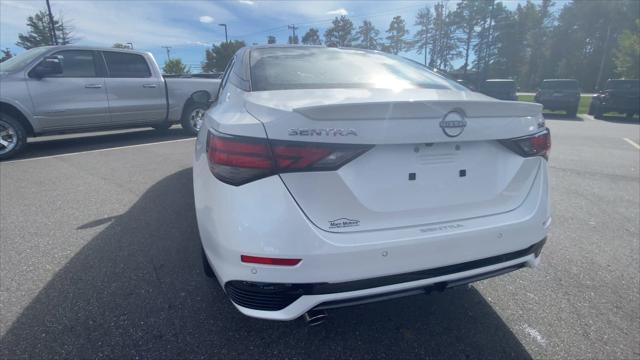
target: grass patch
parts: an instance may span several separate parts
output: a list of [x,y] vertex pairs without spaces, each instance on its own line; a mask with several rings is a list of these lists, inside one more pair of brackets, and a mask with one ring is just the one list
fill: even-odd
[[[578,114],[585,114],[589,111],[588,110],[591,100],[591,96],[586,96],[582,95],[579,103]],[[534,95],[518,95],[518,100],[521,101],[530,102],[534,102]],[[554,113],[565,113],[561,111],[556,112],[548,110],[545,110],[545,112]]]

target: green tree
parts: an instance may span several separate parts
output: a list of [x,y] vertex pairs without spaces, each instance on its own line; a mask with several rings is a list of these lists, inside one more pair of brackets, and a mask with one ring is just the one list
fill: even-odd
[[355,47],[366,49],[376,50],[380,48],[380,33],[370,21],[364,20],[362,24],[358,28],[357,32],[355,33],[354,40],[356,42]]
[[205,60],[202,64],[202,68],[204,72],[211,72],[215,71],[222,72],[226,67],[228,63],[232,58],[233,56],[238,50],[246,45],[244,41],[233,40],[228,42],[222,42],[218,45],[213,44],[212,48],[205,51]]
[[275,44],[276,42],[276,37],[272,35],[269,35],[267,38],[267,43],[270,44]]
[[561,10],[557,18],[557,24],[551,32],[550,41],[550,54],[545,73],[559,77],[576,78],[580,83],[582,88],[590,90],[603,85],[607,79],[615,76],[616,70],[615,58],[614,54],[618,37],[626,30],[634,31],[635,22],[640,12],[640,2],[633,0],[620,0],[616,1],[574,1],[566,4]]
[[2,52],[2,56],[0,59],[0,63],[5,61],[13,57],[13,55],[10,49],[8,48],[3,49],[5,50],[0,50]]
[[448,12],[446,7],[443,1],[434,4],[433,34],[431,43],[429,67],[445,70],[450,70],[452,61],[460,56],[459,46],[456,40],[454,29],[454,20],[452,13]]
[[387,42],[386,47],[388,51],[394,54],[397,54],[402,51],[411,49],[410,43],[404,38],[410,33],[406,28],[405,20],[400,16],[395,16],[392,20],[386,33],[388,34],[386,37]]
[[336,45],[342,47],[349,47],[352,45],[353,37],[353,23],[348,17],[343,15],[339,17],[335,17],[332,22],[332,26],[326,30],[324,34],[325,40],[325,44],[330,45]]
[[302,39],[302,43],[306,45],[321,45],[321,41],[319,35],[319,30],[316,28],[310,28],[304,35]]
[[454,28],[462,35],[457,39],[463,49],[464,55],[464,63],[462,66],[464,74],[468,72],[470,55],[472,48],[473,42],[477,40],[477,34],[479,30],[479,27],[488,14],[488,3],[484,1],[470,0],[461,0],[457,5],[456,10],[451,14],[454,21]]
[[635,26],[635,30],[625,30],[619,38],[615,52],[614,62],[616,66],[616,75],[626,78],[636,79],[640,78],[640,19],[636,19]]
[[486,72],[485,76],[490,77],[504,77],[509,78],[516,77],[520,64],[523,60],[522,52],[523,50],[522,44],[523,36],[520,32],[514,30],[517,25],[516,15],[500,2],[497,2],[493,12],[493,23],[491,29],[491,34],[486,34],[489,38],[485,55],[488,68]]
[[415,48],[417,54],[424,54],[424,65],[427,65],[428,48],[431,40],[430,36],[433,29],[433,15],[428,7],[424,7],[426,8],[420,10],[416,16],[414,25],[418,27],[419,30],[414,34],[413,41],[413,45]]
[[181,75],[190,74],[190,68],[185,65],[180,58],[174,58],[166,61],[163,67],[163,73],[170,75]]
[[292,36],[290,35],[288,38],[288,44],[299,44],[299,39],[298,35]]
[[[25,34],[19,32],[16,45],[25,49],[29,49],[40,46],[55,45],[51,31],[50,21],[47,11],[43,10],[27,18],[27,22],[28,32]],[[64,45],[73,43],[75,40],[72,33],[72,28],[64,23],[62,16],[57,19],[54,17],[53,21],[57,37],[58,44]]]

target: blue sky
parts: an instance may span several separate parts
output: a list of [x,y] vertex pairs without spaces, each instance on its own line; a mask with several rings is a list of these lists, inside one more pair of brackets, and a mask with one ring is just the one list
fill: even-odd
[[[50,0],[53,13],[57,15],[62,14],[66,21],[73,25],[77,44],[87,45],[110,46],[116,42],[132,42],[135,48],[152,52],[161,66],[166,59],[166,53],[162,46],[171,46],[171,57],[178,57],[197,70],[204,57],[204,50],[213,43],[224,41],[224,29],[219,23],[227,23],[230,39],[244,40],[248,44],[265,43],[268,35],[276,35],[278,43],[285,43],[290,32],[286,24],[294,24],[300,28],[296,31],[301,36],[311,27],[318,27],[322,34],[335,16],[348,15],[356,27],[365,19],[371,20],[383,34],[394,15],[401,15],[406,20],[409,30],[414,33],[413,24],[416,12],[424,6],[432,7],[436,1],[276,1],[254,0],[204,1],[189,0],[177,1],[130,1]],[[44,0],[0,0],[0,48],[9,48],[18,53],[24,50],[15,46],[18,33],[26,33],[25,19],[46,6]],[[503,1],[510,7],[514,7],[523,0]],[[405,56],[420,60],[422,56],[405,52]],[[448,1],[449,6],[453,8],[456,1]]]

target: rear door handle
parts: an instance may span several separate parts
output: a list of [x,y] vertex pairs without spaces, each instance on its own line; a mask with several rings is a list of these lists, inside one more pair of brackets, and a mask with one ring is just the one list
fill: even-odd
[[84,88],[102,88],[102,85],[100,84],[85,84]]
[[155,88],[158,86],[155,84],[143,84],[143,86],[142,84],[143,88]]

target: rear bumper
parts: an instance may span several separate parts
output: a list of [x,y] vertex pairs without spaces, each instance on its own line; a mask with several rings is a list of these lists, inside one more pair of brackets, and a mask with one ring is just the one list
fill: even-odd
[[[272,176],[237,187],[224,184],[211,175],[202,147],[204,141],[200,138],[196,145],[196,155],[194,165],[194,195],[199,232],[204,250],[218,280],[233,299],[236,295],[236,307],[247,316],[278,320],[291,320],[322,304],[351,300],[413,290],[444,282],[448,284],[515,266],[533,266],[539,261],[535,251],[520,252],[529,249],[547,236],[550,219],[546,160],[540,158],[540,167],[529,193],[521,205],[509,212],[494,215],[451,222],[385,230],[337,233],[323,231],[310,222],[298,206],[278,176]],[[241,283],[271,283],[272,298],[262,302],[274,304],[284,296],[289,305],[272,307],[268,310],[257,310],[245,293],[232,294],[231,285]],[[241,263],[240,255],[303,259],[297,266],[276,266]],[[287,284],[294,293],[280,294],[282,284]],[[470,262],[474,263],[472,267],[459,267]],[[514,253],[517,257],[502,257]]]
[[291,316],[296,317],[301,309],[327,309],[361,304],[442,290],[505,274],[526,267],[533,267],[537,265],[541,251],[546,239],[524,249],[510,253],[448,266],[395,275],[337,283],[287,284],[253,283],[238,281],[231,281],[226,284],[225,289],[235,306],[242,312],[250,316],[283,320],[288,320]]
[[553,109],[561,109],[577,107],[579,103],[579,98],[578,100],[572,99],[541,99],[535,102],[542,104],[544,108],[555,110]]

